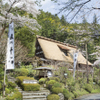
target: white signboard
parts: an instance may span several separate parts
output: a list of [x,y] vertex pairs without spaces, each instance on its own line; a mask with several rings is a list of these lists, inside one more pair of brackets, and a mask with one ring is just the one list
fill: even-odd
[[77,61],[78,53],[74,53],[74,68],[76,68]]
[[10,25],[9,23],[9,29],[8,36],[7,49],[7,65],[6,69],[14,69],[14,25],[13,21]]
[[38,83],[37,80],[23,80],[23,83],[28,84],[37,84]]

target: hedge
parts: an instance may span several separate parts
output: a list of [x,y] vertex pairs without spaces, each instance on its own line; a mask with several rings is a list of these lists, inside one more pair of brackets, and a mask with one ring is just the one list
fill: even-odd
[[63,93],[63,89],[58,87],[53,87],[52,89],[52,93],[57,94],[59,93]]
[[46,78],[43,78],[39,79],[39,84],[44,84],[46,80]]
[[52,80],[51,80],[47,82],[46,83],[47,88],[51,90],[53,85],[54,84],[58,81]]
[[14,89],[16,86],[16,84],[12,82],[8,82],[8,87],[12,89]]
[[24,79],[29,80],[34,80],[34,78],[24,76],[20,76],[16,78],[16,82],[19,86],[20,85],[22,84]]
[[11,96],[7,96],[6,100],[22,100],[22,94],[20,92],[16,92]]
[[56,94],[51,94],[47,96],[47,100],[59,100],[61,98]]
[[24,84],[23,82],[22,87],[24,91],[39,91],[40,89],[40,85],[38,84]]

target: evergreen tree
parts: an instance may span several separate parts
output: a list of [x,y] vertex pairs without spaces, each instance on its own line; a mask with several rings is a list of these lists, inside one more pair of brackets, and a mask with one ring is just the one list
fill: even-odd
[[62,15],[61,20],[60,20],[62,24],[62,25],[66,25],[67,23],[65,18],[64,15]]

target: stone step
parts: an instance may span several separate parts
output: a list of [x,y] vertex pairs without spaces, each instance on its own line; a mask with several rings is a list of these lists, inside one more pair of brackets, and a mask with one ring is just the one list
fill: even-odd
[[46,99],[46,96],[44,95],[40,95],[42,96],[23,96],[23,99],[41,99],[39,100],[43,99]]
[[45,92],[35,93],[24,93],[23,91],[22,95],[25,96],[36,95],[34,96],[38,95],[36,96],[41,95],[45,95],[49,94]]
[[43,99],[38,98],[40,99],[36,98],[38,99],[22,99],[25,100],[48,100],[45,98],[41,98]]
[[27,93],[31,93],[29,94],[34,93],[32,94],[37,93],[41,93],[45,94],[43,93],[47,94],[51,94],[50,93],[49,89],[48,91],[23,91],[23,94]]

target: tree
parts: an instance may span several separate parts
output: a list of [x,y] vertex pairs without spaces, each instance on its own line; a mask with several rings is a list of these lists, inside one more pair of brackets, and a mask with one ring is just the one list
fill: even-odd
[[65,18],[63,14],[61,18],[61,20],[60,18],[62,25],[66,25],[67,23]]
[[[26,26],[33,30],[37,30],[38,27],[40,27],[36,20],[32,18],[29,18],[29,14],[33,15],[33,17],[36,17],[37,13],[38,15],[39,13],[35,8],[35,2],[34,2],[31,0],[5,0],[7,1],[3,0],[0,0],[0,40],[1,38],[1,37],[8,26],[8,24],[12,22],[12,20],[15,24],[15,26]],[[20,12],[21,10],[27,12],[26,15],[27,16],[22,16],[17,13],[18,11]]]
[[[80,19],[76,17],[80,17],[78,16],[82,17],[87,14],[88,19],[91,15],[91,13],[93,13],[97,11],[98,10],[100,10],[99,3],[100,5],[100,1],[94,0],[96,1],[92,0],[66,0],[68,1],[64,0],[60,1],[62,0],[52,0],[55,1],[61,6],[59,6],[59,10],[58,14],[62,12],[63,14],[64,12],[66,16],[69,20],[69,24],[73,19],[77,18],[75,19],[78,20]],[[98,18],[100,16],[98,13]]]
[[46,12],[41,11],[41,14],[37,16],[37,20],[39,24],[40,24],[42,28],[39,30],[38,34],[46,37],[51,38],[56,40],[61,41],[63,42],[67,36],[68,35],[66,26],[64,25],[62,25],[62,23],[58,16],[54,15],[50,14],[52,13]]
[[[28,49],[23,45],[21,43],[19,40],[15,39],[15,63],[22,62],[26,60],[27,60],[27,61],[31,58],[27,57],[28,53]],[[7,37],[4,33],[0,41],[0,63],[4,63],[6,56],[6,52],[7,42],[7,38],[6,40]]]

